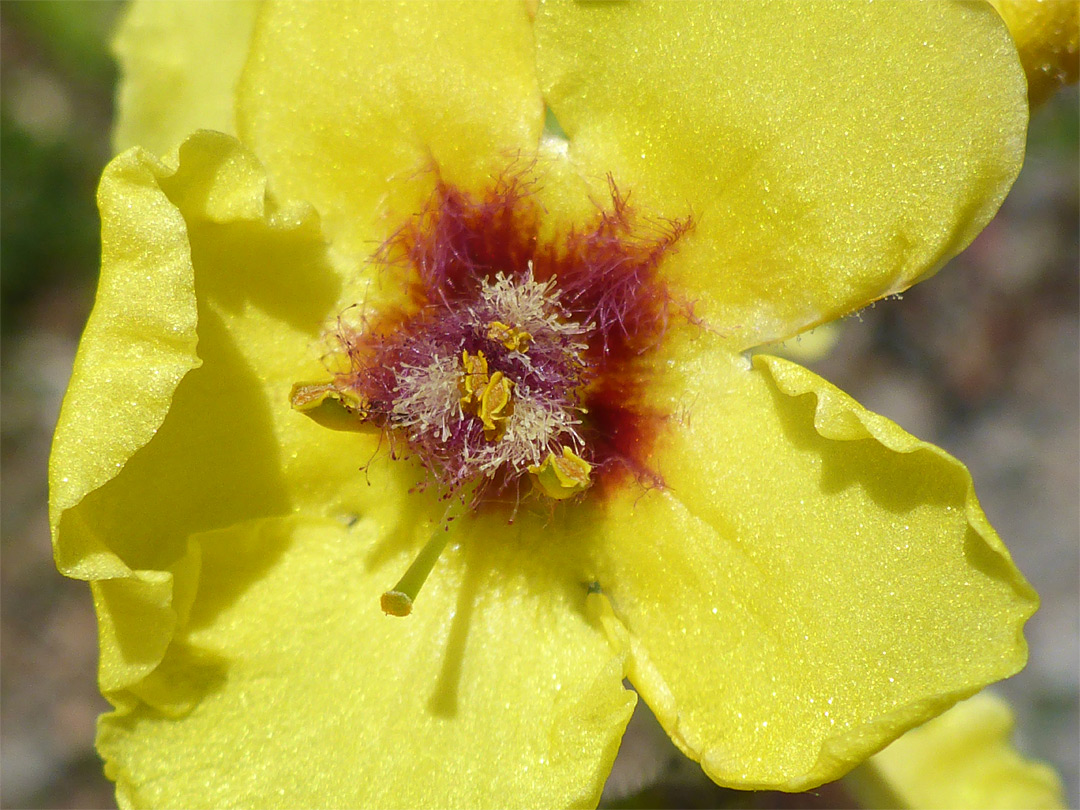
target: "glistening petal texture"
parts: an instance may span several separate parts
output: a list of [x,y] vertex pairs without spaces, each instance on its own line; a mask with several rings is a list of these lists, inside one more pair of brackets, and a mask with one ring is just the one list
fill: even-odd
[[201,128],[235,133],[235,86],[248,52],[257,6],[256,0],[230,0],[226,2],[191,2],[187,0],[137,0],[128,7],[113,45],[121,70],[117,102],[117,116],[113,134],[114,152],[138,145],[162,156],[175,147],[190,133]]
[[102,219],[102,269],[94,308],[83,335],[57,425],[50,465],[50,516],[54,525],[63,511],[76,505],[86,494],[112,478],[134,452],[152,438],[167,413],[174,389],[186,373],[201,364],[195,352],[197,313],[194,280],[185,222],[179,212],[156,190],[156,176],[169,170],[143,152],[133,150],[108,165],[97,193]]
[[630,679],[678,745],[723,786],[801,790],[835,779],[901,733],[984,686],[1018,671],[1027,659],[1021,629],[1037,600],[978,507],[967,470],[941,450],[920,442],[796,364],[770,357],[725,356],[716,338],[701,336],[657,381],[649,401],[673,415],[651,458],[667,486],[642,492],[626,491],[608,500],[599,583],[630,639]]
[[[100,677],[105,693],[131,685],[157,665],[195,584],[196,557],[186,538],[192,533],[260,516],[287,513],[297,503],[318,502],[334,508],[309,472],[355,474],[358,453],[368,456],[373,445],[348,440],[299,456],[295,444],[316,431],[288,410],[289,375],[321,369],[312,345],[337,296],[338,280],[326,263],[326,245],[310,208],[279,206],[267,198],[265,175],[235,138],[202,132],[179,148],[180,167],[166,166],[138,149],[119,156],[106,170],[99,195],[103,227],[103,266],[98,297],[82,342],[56,434],[50,465],[50,501],[56,561],[63,572],[92,581],[102,634]],[[354,491],[342,486],[336,497],[350,499]]]
[[1046,764],[1023,757],[1010,743],[1014,722],[1012,711],[1006,702],[992,693],[984,692],[958,704],[938,718],[910,731],[851,773],[851,786],[863,806],[908,808],[912,810],[947,808],[954,810],[1055,810],[1066,807],[1062,783],[1052,768]]
[[333,3],[272,4],[263,10],[256,27],[251,56],[242,78],[238,110],[240,134],[268,167],[278,189],[289,196],[310,201],[319,210],[336,247],[365,259],[403,218],[416,212],[432,187],[436,167],[444,179],[472,189],[505,169],[523,150],[534,153],[543,121],[543,108],[536,81],[531,27],[523,2],[466,2]]
[[1024,77],[1007,31],[991,8],[969,3],[734,2],[547,3],[536,16],[537,66],[545,98],[569,137],[569,158],[583,175],[601,183],[609,172],[635,205],[658,217],[694,216],[698,225],[665,263],[664,272],[701,315],[740,349],[787,337],[909,286],[965,247],[994,214],[1020,169],[1027,119]]
[[[117,710],[101,722],[99,743],[123,806],[478,805],[505,794],[534,807],[595,805],[635,698],[622,687],[625,652],[614,651],[597,622],[585,613],[587,570],[573,527],[521,520],[509,536],[505,521],[469,521],[476,534],[447,550],[409,620],[387,619],[379,609],[379,595],[396,581],[446,510],[432,495],[407,492],[419,473],[409,464],[375,457],[376,436],[328,432],[288,407],[291,382],[321,372],[318,335],[340,294],[338,278],[312,210],[268,197],[263,169],[237,140],[217,133],[198,133],[179,147],[175,168],[134,150],[117,159],[106,173],[102,211],[108,248],[100,298],[79,359],[82,371],[65,406],[68,426],[58,434],[53,463],[73,479],[54,489],[57,555],[66,569],[90,580],[101,627],[101,688]],[[104,392],[123,385],[124,396],[95,418],[86,412]],[[151,353],[175,331],[185,337],[176,355]],[[144,339],[125,355],[112,332]],[[157,418],[129,437],[144,408]],[[132,324],[128,303],[139,294],[141,319]],[[523,662],[512,678],[504,677],[506,658]],[[237,756],[256,765],[237,770]],[[544,528],[566,537],[553,543]]]
[[[187,374],[201,364],[196,354],[197,309],[192,265],[185,223],[178,211],[156,192],[156,178],[169,170],[144,152],[133,150],[116,159],[104,172],[97,197],[102,217],[102,267],[95,306],[82,338],[56,429],[49,465],[50,519],[56,563],[62,573],[93,582],[95,603],[111,602],[117,610],[99,618],[102,641],[99,668],[103,688],[143,676],[161,658],[178,615],[174,603],[173,570],[149,570],[117,554],[108,537],[86,514],[85,504],[96,491],[123,476],[128,461],[156,435],[170,408],[176,388]],[[171,561],[176,572],[189,570],[181,548]],[[134,618],[146,624],[129,633]]]
[[[566,578],[564,538],[552,537],[539,522],[509,532],[503,519],[477,521],[448,549],[408,619],[383,616],[377,598],[409,558],[364,520],[349,528],[334,522],[287,518],[256,521],[196,536],[202,551],[202,575],[188,626],[179,633],[163,663],[163,680],[145,693],[146,701],[102,718],[98,742],[123,807],[503,807],[594,807],[636,698],[622,686],[624,652],[613,652],[599,625],[584,612],[586,585]],[[188,692],[198,695],[190,711],[175,711]]]

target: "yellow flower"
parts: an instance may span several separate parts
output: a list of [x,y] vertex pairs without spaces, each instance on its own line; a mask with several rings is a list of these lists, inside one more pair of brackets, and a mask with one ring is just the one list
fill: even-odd
[[[543,4],[534,17],[519,3],[227,5],[135,5],[118,43],[131,72],[122,91],[118,145],[140,142],[161,154],[193,127],[210,125],[234,134],[196,132],[164,159],[134,148],[112,161],[101,182],[102,278],[60,417],[50,467],[52,529],[59,569],[90,583],[101,626],[100,688],[116,708],[100,721],[98,744],[123,806],[574,806],[595,804],[636,699],[630,681],[680,747],[723,786],[800,790],[838,777],[911,727],[1025,664],[1021,628],[1037,601],[982,513],[964,467],[790,361],[746,353],[910,286],[964,248],[995,212],[1020,167],[1027,115],[1024,78],[1006,30],[989,6],[824,3]],[[649,475],[606,484],[587,447],[570,444],[556,496],[525,499],[514,517],[497,503],[444,525],[438,486],[412,460],[393,460],[379,431],[332,432],[289,406],[297,382],[328,378],[319,341],[344,313],[385,314],[403,302],[402,270],[378,261],[379,247],[424,210],[436,185],[482,196],[513,165],[528,189],[540,244],[582,233],[610,203],[609,177],[645,226],[694,222],[655,266],[672,305],[662,340],[629,365],[633,408],[652,417],[637,454]],[[409,618],[385,617],[379,600],[438,531],[448,543]],[[457,386],[447,391],[500,428],[483,439],[497,445],[527,393],[507,383],[487,407]],[[300,391],[347,405],[354,424],[383,405],[325,385]],[[510,346],[485,343],[485,354],[537,351],[542,332],[516,322]],[[580,416],[596,434],[617,432],[602,411]],[[545,103],[567,136],[544,134]],[[190,109],[160,119],[173,101]]]

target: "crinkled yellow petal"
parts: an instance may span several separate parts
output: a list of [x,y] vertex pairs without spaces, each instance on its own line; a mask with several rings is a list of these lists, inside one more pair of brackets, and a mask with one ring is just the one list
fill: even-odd
[[115,475],[131,455],[153,437],[167,412],[174,389],[185,374],[201,363],[195,352],[197,309],[189,246],[184,218],[156,189],[156,178],[169,170],[144,153],[132,151],[113,161],[104,173],[97,196],[102,220],[102,268],[95,304],[78,351],[56,430],[50,466],[50,516],[54,527],[61,514]]
[[968,3],[732,2],[547,3],[536,15],[538,69],[544,96],[569,138],[568,156],[583,175],[602,185],[608,172],[637,208],[656,218],[694,217],[697,227],[664,262],[664,272],[696,310],[740,349],[784,338],[909,286],[964,248],[994,214],[1019,171],[1023,155],[1027,117],[1024,78],[1007,31],[990,8]]
[[599,584],[630,638],[630,679],[677,744],[722,786],[803,790],[836,778],[906,730],[1024,665],[1027,650],[1020,630],[1038,602],[977,505],[969,475],[959,462],[858,405],[846,395],[794,363],[759,354],[752,362],[725,354],[715,338],[702,336],[657,377],[649,400],[672,415],[651,459],[667,486],[642,492],[632,486],[608,497]]
[[595,611],[586,610],[587,584],[577,578],[574,545],[539,519],[508,526],[504,519],[463,519],[408,618],[387,617],[379,608],[379,596],[409,563],[409,553],[363,518],[351,528],[333,521],[284,518],[258,520],[195,536],[202,553],[202,574],[188,625],[180,631],[162,665],[169,678],[142,687],[140,698],[101,720],[98,742],[123,807],[594,807],[636,699],[622,684],[625,651],[612,651]]
[[536,83],[531,25],[523,2],[456,2],[349,3],[327,2],[268,5],[261,13],[240,88],[238,118],[241,135],[269,168],[277,189],[287,195],[312,202],[321,213],[336,247],[366,258],[404,218],[415,213],[432,188],[437,168],[443,179],[471,188],[488,181],[526,152],[535,150],[543,122],[543,106]]
[[1015,41],[1028,81],[1028,93],[1031,106],[1036,106],[1046,101],[1063,85],[1075,83],[1080,75],[1080,6],[1073,0],[989,0],[1005,21]]
[[256,0],[230,0],[226,2],[191,2],[187,0],[135,0],[126,12],[113,45],[122,72],[117,97],[117,115],[113,136],[114,152],[138,145],[162,156],[175,147],[192,131],[203,128],[235,133],[235,86],[248,51],[257,5]]
[[864,806],[931,810],[938,808],[957,810],[1054,810],[1065,807],[1063,787],[1057,774],[1046,764],[1025,758],[1009,744],[1014,722],[1011,709],[1005,701],[991,693],[984,692],[958,704],[939,717],[908,732],[854,771],[846,781]]
[[[194,565],[187,539],[191,533],[317,503],[329,514],[354,514],[367,493],[359,468],[375,449],[371,437],[352,437],[333,445],[312,442],[320,429],[289,408],[288,393],[296,375],[320,373],[315,338],[332,309],[340,282],[327,263],[325,241],[310,209],[268,202],[262,169],[233,137],[202,132],[179,148],[179,168],[166,166],[139,149],[125,152],[106,168],[99,194],[102,219],[103,262],[97,300],[82,340],[56,432],[50,464],[50,506],[56,561],[63,573],[94,582],[102,632],[101,681],[106,692],[131,684],[157,665],[182,609],[177,595],[194,587]],[[327,477],[346,482],[330,493]]]

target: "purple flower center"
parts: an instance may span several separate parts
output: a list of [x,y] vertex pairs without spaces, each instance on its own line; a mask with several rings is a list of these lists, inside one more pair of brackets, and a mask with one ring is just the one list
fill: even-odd
[[540,493],[556,499],[570,498],[599,480],[626,473],[661,484],[647,462],[649,444],[663,416],[645,405],[642,395],[648,375],[648,357],[666,331],[672,298],[655,273],[663,256],[690,227],[689,221],[665,222],[639,230],[625,201],[612,186],[613,210],[600,213],[588,229],[568,229],[560,238],[544,243],[538,237],[542,211],[530,196],[531,185],[514,176],[502,179],[479,199],[442,183],[425,210],[405,224],[374,257],[387,271],[400,274],[408,301],[353,328],[339,319],[336,337],[349,367],[330,383],[296,386],[293,404],[305,410],[327,398],[337,399],[363,422],[383,431],[395,456],[416,456],[446,497],[470,489],[477,504],[510,488],[518,502],[530,478]]

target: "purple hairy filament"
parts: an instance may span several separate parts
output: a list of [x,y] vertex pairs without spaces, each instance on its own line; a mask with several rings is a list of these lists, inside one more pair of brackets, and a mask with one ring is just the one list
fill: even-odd
[[641,368],[668,328],[672,297],[657,272],[664,256],[689,229],[690,219],[637,229],[631,209],[611,184],[611,210],[599,211],[588,227],[570,229],[549,242],[538,238],[541,209],[530,197],[531,186],[516,175],[503,178],[478,197],[441,182],[424,210],[401,227],[374,256],[385,272],[400,274],[407,298],[400,307],[369,317],[361,329],[339,323],[335,336],[348,363],[332,382],[295,387],[292,404],[302,410],[328,396],[340,401],[358,420],[384,432],[395,455],[416,457],[445,497],[469,489],[477,506],[509,489],[521,496],[521,482],[531,476],[538,492],[558,500],[578,495],[597,481],[608,483],[628,474],[656,486],[663,483],[647,462],[652,442],[665,416],[644,404]]

